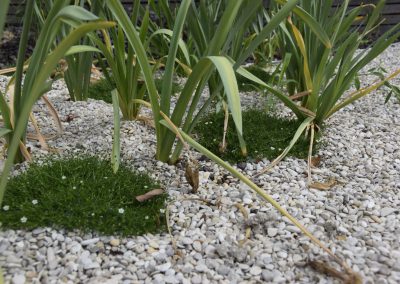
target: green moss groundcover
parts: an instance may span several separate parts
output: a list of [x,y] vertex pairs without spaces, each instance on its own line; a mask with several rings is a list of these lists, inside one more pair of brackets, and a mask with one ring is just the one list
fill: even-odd
[[[199,143],[226,160],[233,163],[245,161],[249,159],[259,160],[264,158],[273,159],[277,157],[288,146],[301,122],[294,120],[285,119],[270,115],[262,110],[249,110],[243,112],[243,130],[248,152],[248,157],[243,157],[241,153],[236,130],[232,119],[230,116],[226,138],[227,144],[227,148],[224,153],[220,152],[219,147],[223,136],[224,116],[223,112],[210,114],[202,119],[197,125],[194,132],[198,134],[199,138]],[[303,136],[292,149],[288,155],[300,158],[306,158],[308,154],[309,140]]]
[[161,195],[141,203],[135,200],[135,196],[143,194],[153,189],[160,188],[148,175],[133,172],[123,164],[117,173],[113,173],[110,162],[93,157],[86,156],[61,160],[49,160],[43,165],[32,164],[26,172],[12,178],[9,182],[2,207],[0,211],[0,221],[3,228],[22,229],[33,229],[39,227],[46,227],[63,228],[69,230],[78,229],[85,232],[91,231],[106,234],[131,235],[137,235],[149,232],[154,233],[161,231],[165,228],[165,217],[163,213],[166,195]]

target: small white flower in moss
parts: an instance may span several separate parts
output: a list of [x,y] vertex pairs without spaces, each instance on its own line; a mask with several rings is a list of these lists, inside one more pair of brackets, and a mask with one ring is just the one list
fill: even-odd
[[160,213],[163,214],[165,213],[165,209],[160,209]]
[[149,188],[147,187],[149,186],[144,186],[145,189]]
[[95,214],[96,213],[91,213],[91,216],[94,216]]
[[145,216],[145,219],[148,220],[149,218],[149,216]]
[[74,191],[76,188],[76,186],[73,186]]
[[22,223],[26,223],[27,221],[27,217],[23,216],[20,220]]
[[3,206],[3,210],[6,211],[8,211],[10,207],[8,205],[4,205],[6,206]]
[[121,215],[122,214],[126,211],[122,208],[119,208],[118,211]]
[[83,180],[81,180],[80,183],[83,184]]
[[38,200],[34,199],[33,201],[32,199],[32,204],[34,205],[38,204]]
[[105,175],[104,179],[108,179],[107,175],[106,177]]
[[67,177],[63,175],[62,178],[62,180],[65,180],[66,178]]

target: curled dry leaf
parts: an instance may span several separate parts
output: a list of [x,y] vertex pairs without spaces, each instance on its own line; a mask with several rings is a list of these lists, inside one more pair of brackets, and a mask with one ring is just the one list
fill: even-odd
[[163,194],[165,192],[161,189],[154,189],[142,195],[136,196],[136,200],[140,202],[143,202],[156,196]]
[[197,161],[193,159],[190,159],[187,164],[186,166],[185,175],[187,182],[191,185],[192,189],[192,192],[195,193],[197,192],[199,185],[199,170]]
[[360,275],[354,272],[343,273],[323,262],[317,261],[311,261],[307,264],[309,265],[315,270],[319,272],[320,273],[342,280],[344,284],[362,284],[362,279]]
[[310,184],[309,187],[312,188],[319,190],[324,191],[331,189],[333,186],[337,184],[337,181],[335,179],[331,179],[327,181],[329,182],[324,183],[316,182]]
[[314,167],[318,167],[321,161],[321,156],[315,156],[311,158],[311,166]]

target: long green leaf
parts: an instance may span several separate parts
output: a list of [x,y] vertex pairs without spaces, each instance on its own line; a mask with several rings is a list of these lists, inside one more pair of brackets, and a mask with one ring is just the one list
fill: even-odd
[[170,114],[170,103],[172,90],[173,80],[173,75],[175,64],[176,55],[178,50],[179,43],[188,11],[190,6],[191,2],[190,0],[183,0],[180,5],[177,17],[175,21],[172,38],[170,42],[170,46],[162,82],[161,99],[160,106],[161,110],[168,115]]
[[95,47],[88,45],[74,45],[66,52],[65,56],[68,56],[73,55],[78,53],[87,52],[101,52],[101,50]]
[[119,108],[118,95],[117,90],[113,90],[112,93],[113,111],[114,121],[113,142],[111,161],[114,173],[118,171],[120,163],[120,119]]
[[[326,47],[327,48],[332,48],[332,45],[329,38],[327,34],[315,18],[302,8],[298,6],[297,6],[293,8],[293,13],[294,13],[306,23],[310,28]],[[274,0],[277,2],[281,4],[282,4],[286,3],[286,1],[282,0]]]

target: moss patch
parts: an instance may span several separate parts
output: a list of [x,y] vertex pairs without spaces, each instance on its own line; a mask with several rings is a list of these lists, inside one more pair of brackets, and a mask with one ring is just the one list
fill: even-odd
[[[301,122],[294,120],[284,119],[271,116],[260,110],[249,110],[243,112],[243,130],[248,152],[248,158],[242,156],[236,131],[233,121],[230,116],[226,138],[227,144],[227,148],[224,153],[220,153],[219,146],[222,140],[223,132],[224,117],[223,113],[213,114],[204,117],[197,125],[194,132],[198,134],[200,143],[204,146],[224,159],[234,163],[253,159],[258,160],[264,158],[273,159],[277,157],[289,144]],[[308,152],[309,142],[305,139],[303,135],[288,155],[300,158],[307,158]]]
[[0,220],[3,227],[15,229],[33,229],[39,227],[48,227],[63,228],[69,230],[78,229],[84,232],[94,231],[105,234],[134,235],[159,232],[165,229],[165,216],[159,212],[164,210],[165,195],[158,196],[142,203],[136,201],[135,196],[143,194],[152,189],[161,188],[149,176],[133,172],[125,166],[121,166],[118,172],[114,174],[109,162],[93,157],[81,157],[64,160],[50,160],[43,165],[32,164],[26,172],[12,178],[9,182],[2,207],[0,211]]

